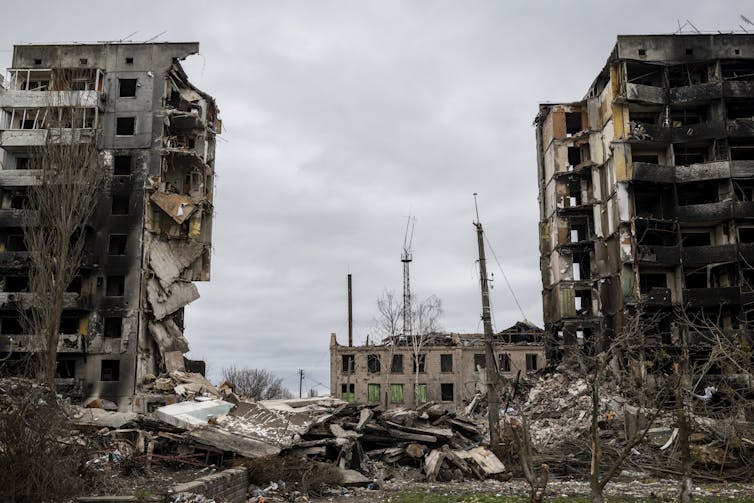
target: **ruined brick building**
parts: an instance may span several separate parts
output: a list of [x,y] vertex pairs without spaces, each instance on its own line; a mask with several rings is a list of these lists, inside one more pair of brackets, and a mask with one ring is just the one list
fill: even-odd
[[6,365],[40,347],[36,336],[23,333],[17,311],[19,301],[29,295],[26,268],[27,255],[21,227],[25,188],[35,183],[36,172],[27,169],[32,147],[44,145],[48,134],[45,115],[56,111],[50,104],[73,103],[81,110],[81,122],[69,126],[82,139],[93,138],[106,172],[107,182],[90,224],[93,231],[78,279],[70,286],[61,327],[57,374],[60,384],[80,386],[85,394],[94,393],[118,402],[122,408],[143,406],[132,399],[137,385],[146,374],[183,365],[182,353],[189,349],[183,334],[183,307],[199,297],[194,281],[209,281],[212,231],[215,136],[220,133],[221,125],[214,99],[190,84],[179,61],[199,51],[199,43],[104,43],[59,45],[15,45],[11,67],[0,91],[0,357]]
[[[619,332],[631,310],[668,311],[677,305],[693,311],[707,310],[724,329],[736,330],[751,322],[754,278],[754,35],[740,34],[620,36],[607,62],[581,101],[541,105],[536,120],[540,218],[540,245],[545,329],[550,356],[560,354],[564,348],[588,344],[597,331]],[[658,325],[655,336],[665,343],[671,343],[673,329],[669,322]]]
[[[428,336],[417,354],[409,340],[400,337],[378,345],[351,346],[338,344],[335,333],[330,336],[330,393],[349,402],[364,404],[380,404],[387,408],[421,405],[428,401],[433,401],[450,410],[462,407],[469,403],[485,381],[485,352],[482,334],[435,334]],[[519,371],[525,373],[543,368],[546,362],[542,342],[542,329],[527,322],[521,322],[495,335],[494,351],[499,372],[507,378],[515,378]],[[418,387],[416,377],[417,369],[419,376]]]

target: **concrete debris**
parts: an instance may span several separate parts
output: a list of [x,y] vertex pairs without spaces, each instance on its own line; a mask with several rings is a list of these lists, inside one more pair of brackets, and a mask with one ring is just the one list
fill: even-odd
[[147,296],[153,312],[154,318],[159,321],[199,298],[199,293],[197,288],[193,283],[189,282],[177,281],[173,283],[166,289],[162,287],[159,280],[155,278],[150,278],[147,283]]
[[156,239],[150,242],[149,249],[149,263],[150,267],[157,277],[163,289],[166,289],[177,280],[178,280],[184,270],[194,263],[201,255],[204,250],[204,245],[194,240],[166,240]]
[[[148,323],[149,330],[161,353],[166,360],[166,368],[168,364],[166,354],[174,352],[180,352],[182,367],[182,355],[189,351],[189,347],[188,342],[185,338],[181,330],[172,319],[169,318],[161,322],[157,321]],[[167,370],[181,370],[176,368]]]
[[155,192],[150,198],[157,206],[174,220],[177,224],[181,224],[188,219],[197,207],[197,203],[192,198],[188,196],[177,194],[161,192]]

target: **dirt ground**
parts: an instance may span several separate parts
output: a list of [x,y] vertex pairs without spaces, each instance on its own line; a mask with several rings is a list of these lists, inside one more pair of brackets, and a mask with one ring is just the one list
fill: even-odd
[[[350,489],[343,494],[313,499],[312,502],[321,503],[329,502],[338,503],[342,502],[357,503],[402,501],[402,495],[414,493],[441,496],[465,495],[508,496],[526,497],[528,493],[528,486],[524,480],[514,480],[506,482],[489,480],[485,481],[450,482],[444,483],[411,483],[391,481],[387,482],[384,490],[369,490],[361,488]],[[607,485],[605,493],[607,498],[619,498],[623,500],[674,501],[678,496],[679,482],[672,480],[647,480],[617,481]],[[707,501],[728,501],[754,500],[754,484],[697,484],[693,495]],[[587,482],[568,480],[552,480],[547,487],[547,498],[565,501],[579,497],[583,498],[589,496],[589,486]]]

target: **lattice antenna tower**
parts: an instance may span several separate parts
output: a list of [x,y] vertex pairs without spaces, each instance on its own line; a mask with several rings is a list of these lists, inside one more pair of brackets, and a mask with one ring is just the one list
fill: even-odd
[[408,215],[404,236],[403,249],[401,255],[401,261],[403,265],[403,309],[402,313],[403,323],[403,337],[412,336],[412,321],[411,300],[410,277],[410,264],[412,261],[412,243],[415,220],[411,215]]

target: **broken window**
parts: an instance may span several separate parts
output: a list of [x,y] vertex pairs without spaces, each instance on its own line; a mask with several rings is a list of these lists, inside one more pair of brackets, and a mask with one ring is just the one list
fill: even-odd
[[626,61],[626,75],[628,83],[660,87],[663,87],[663,67],[658,65],[654,65],[640,62]]
[[566,130],[566,135],[571,136],[578,133],[583,130],[582,123],[582,115],[580,111],[578,112],[565,112]]
[[414,355],[414,358],[412,358],[413,364],[413,372],[416,373],[417,371],[417,365],[418,367],[418,373],[425,373],[425,368],[426,354],[420,354],[418,355]]
[[342,373],[355,373],[355,355],[351,354],[343,354],[342,357]]
[[686,233],[682,233],[682,243],[684,247],[709,246],[711,245],[711,234],[708,232],[690,232]]
[[19,335],[24,333],[24,331],[18,316],[8,316],[0,319],[0,332],[4,335]]
[[498,356],[499,366],[499,370],[502,372],[511,372],[511,357],[509,353],[500,353]]
[[486,367],[486,355],[482,353],[480,354],[474,354],[474,366],[475,370],[478,369],[485,369]]
[[447,373],[453,371],[453,354],[440,354],[440,360],[441,372]]
[[137,79],[119,79],[119,97],[135,97],[137,88]]
[[113,194],[112,199],[111,215],[129,215],[129,207],[130,199],[129,194]]
[[670,109],[670,118],[672,127],[680,127],[703,123],[708,120],[708,109],[705,107],[686,107],[682,108]]
[[64,313],[61,317],[60,322],[59,333],[64,334],[79,334],[79,318],[77,315],[73,315]]
[[534,371],[538,370],[538,355],[533,353],[527,353],[526,356],[526,370],[529,371]]
[[421,403],[425,403],[428,401],[427,396],[427,384],[415,384],[414,387],[415,394],[414,392],[415,401],[417,404]]
[[739,239],[739,243],[754,243],[754,228],[750,227],[739,227],[738,230]]
[[714,181],[705,180],[707,181],[681,183],[677,184],[678,204],[681,206],[703,204],[708,204],[718,202],[719,198],[718,191],[718,183]]
[[125,255],[127,247],[127,235],[123,234],[112,234],[109,236],[108,251],[108,255]]
[[688,146],[684,144],[674,144],[673,147],[674,156],[676,165],[688,165],[706,162],[709,157],[709,147],[700,147]]
[[391,403],[402,403],[404,400],[403,388],[403,384],[390,384],[390,389]]
[[25,170],[29,169],[30,157],[16,157],[15,160],[15,169],[20,170]]
[[28,276],[5,276],[5,283],[4,292],[24,292],[28,291],[28,284],[29,286]]
[[729,139],[729,144],[730,160],[754,160],[754,143],[752,143],[751,139]]
[[116,135],[123,136],[129,136],[134,135],[135,131],[135,117],[118,117],[116,120]]
[[126,57],[125,59],[125,63],[128,64],[133,64],[134,62],[134,58],[132,57]]
[[125,292],[125,277],[121,275],[114,275],[112,276],[107,276],[106,281],[106,296],[123,296]]
[[667,277],[665,273],[639,273],[640,287],[640,293],[645,294],[649,293],[652,288],[667,288]]
[[403,355],[397,354],[399,355],[393,355],[392,359],[391,368],[391,373],[399,374],[403,374]]
[[103,334],[105,338],[120,338],[122,335],[122,317],[106,317],[104,324],[104,332]]
[[6,251],[17,252],[22,252],[27,251],[25,240],[22,232],[13,231],[7,235],[6,240]]
[[113,174],[117,176],[125,176],[131,174],[132,160],[132,155],[115,155],[114,158]]
[[82,285],[82,278],[80,275],[76,275],[67,286],[65,291],[69,293],[80,293]]
[[750,100],[742,100],[726,99],[725,104],[727,120],[746,119],[754,119],[754,103]]
[[638,162],[644,163],[659,164],[659,155],[655,154],[632,154],[632,161],[635,163],[640,163]]
[[454,401],[454,383],[441,383],[440,388],[441,386],[441,401]]
[[587,253],[573,253],[573,277],[574,281],[586,280],[590,279],[591,275],[590,266],[590,255]]
[[10,209],[24,209],[28,202],[28,196],[25,190],[16,190],[11,193],[10,198]]
[[380,401],[380,396],[381,392],[380,388],[380,384],[374,383],[368,383],[368,401],[372,403]]
[[381,367],[380,356],[376,354],[368,354],[367,357],[367,369],[369,373],[378,373],[381,371]]
[[58,358],[56,362],[56,369],[55,378],[60,379],[70,379],[75,378],[75,360],[68,358]]
[[591,315],[591,290],[579,290],[575,292],[574,302],[575,300],[575,310],[578,315]]
[[118,360],[101,360],[101,370],[100,381],[119,381],[120,361]]
[[351,383],[345,383],[341,385],[341,399],[347,402],[351,403],[355,402],[355,384]]
[[578,147],[568,147],[568,166],[573,167],[578,166],[581,162],[581,149]]
[[740,60],[721,61],[721,73],[724,80],[739,81],[749,81],[754,80],[754,61],[750,60]]
[[684,274],[685,288],[689,289],[702,288],[708,288],[707,275],[706,270],[699,270],[697,271],[691,271]]
[[[681,64],[668,67],[668,79],[670,87],[682,87],[700,84],[708,82],[708,78],[709,72],[707,64]],[[686,55],[692,55],[687,51],[692,51],[692,49],[686,49]]]

